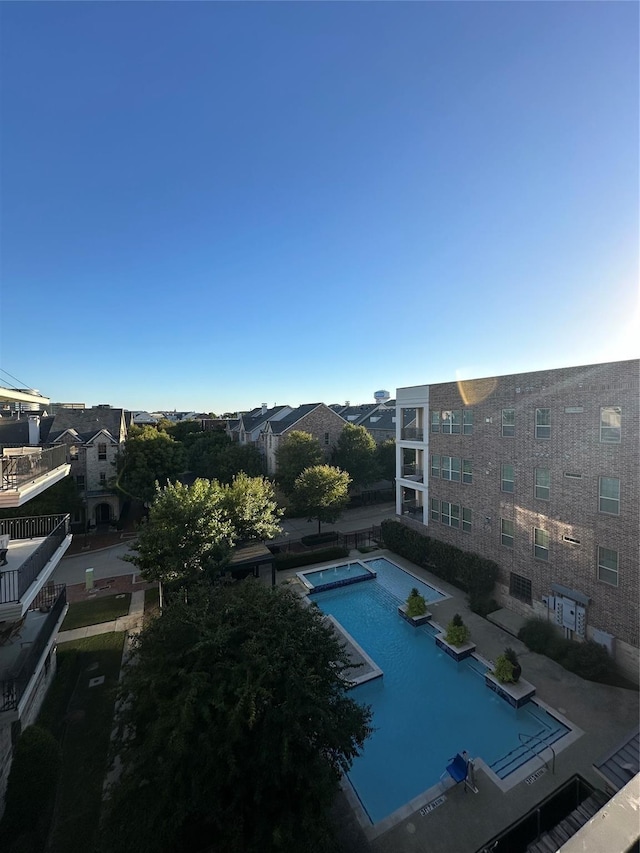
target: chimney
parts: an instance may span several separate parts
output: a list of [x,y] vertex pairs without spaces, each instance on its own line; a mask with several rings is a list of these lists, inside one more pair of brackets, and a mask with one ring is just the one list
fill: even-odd
[[266,403],[262,403],[262,412],[261,410],[262,415],[265,415],[267,413],[268,409],[268,404]]
[[40,443],[40,415],[29,414],[28,419],[28,424],[29,446],[38,446]]

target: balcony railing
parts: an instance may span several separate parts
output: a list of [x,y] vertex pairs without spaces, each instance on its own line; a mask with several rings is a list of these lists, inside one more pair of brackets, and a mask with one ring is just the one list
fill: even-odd
[[0,605],[19,601],[55,553],[70,532],[70,515],[63,515],[3,520],[0,524],[0,533],[9,534],[12,539],[22,539],[43,536],[47,537],[29,557],[16,569],[2,572],[2,582],[0,588]]
[[406,479],[410,479],[417,482],[422,482],[424,473],[423,469],[416,467],[414,464],[402,465],[402,477]]
[[0,489],[4,491],[14,491],[26,484],[30,483],[67,463],[67,448],[64,444],[53,447],[32,450],[25,448],[25,452],[18,454],[15,449],[9,450],[6,447],[0,460],[1,471],[0,482]]
[[421,428],[409,427],[405,427],[401,429],[401,440],[423,441],[424,435],[424,430]]
[[15,710],[19,703],[36,668],[41,655],[49,642],[66,604],[66,588],[63,584],[42,590],[31,605],[30,610],[48,610],[47,615],[34,641],[26,647],[21,653],[9,674],[4,680],[0,680],[0,712]]
[[423,517],[423,506],[419,504],[414,500],[403,501],[402,508],[402,515],[408,515],[412,517]]

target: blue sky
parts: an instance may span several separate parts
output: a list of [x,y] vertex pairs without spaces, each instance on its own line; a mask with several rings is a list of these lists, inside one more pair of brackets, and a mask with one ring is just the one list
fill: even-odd
[[275,403],[370,401],[377,389],[579,364],[638,357],[638,144],[638,5],[633,3],[33,3],[1,3],[1,368],[54,399],[149,409],[168,408],[224,411]]

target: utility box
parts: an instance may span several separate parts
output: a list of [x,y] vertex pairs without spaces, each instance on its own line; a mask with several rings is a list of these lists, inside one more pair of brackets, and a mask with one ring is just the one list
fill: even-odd
[[94,588],[94,568],[87,568],[85,571],[85,589],[90,590]]

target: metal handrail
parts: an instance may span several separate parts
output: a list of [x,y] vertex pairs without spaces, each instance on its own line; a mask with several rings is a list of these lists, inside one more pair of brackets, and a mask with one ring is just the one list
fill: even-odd
[[2,586],[0,590],[0,604],[10,603],[20,601],[23,595],[53,556],[70,532],[70,515],[60,516],[60,521],[31,555],[16,569],[2,572]]
[[47,448],[24,448],[30,452],[2,455],[0,459],[0,490],[6,491],[18,489],[22,485],[33,482],[40,477],[67,463],[67,448],[65,444]]
[[541,754],[542,750],[539,752],[535,752],[528,743],[524,743],[522,739],[524,737],[531,739],[535,739],[543,744],[543,749],[548,747],[552,752],[553,757],[552,766],[552,774],[555,774],[555,762],[556,756],[555,751],[551,745],[546,743],[543,739],[536,735],[530,735],[526,733],[518,733],[519,739],[522,745],[526,747],[532,751],[534,755],[540,758],[548,770],[548,764]]

